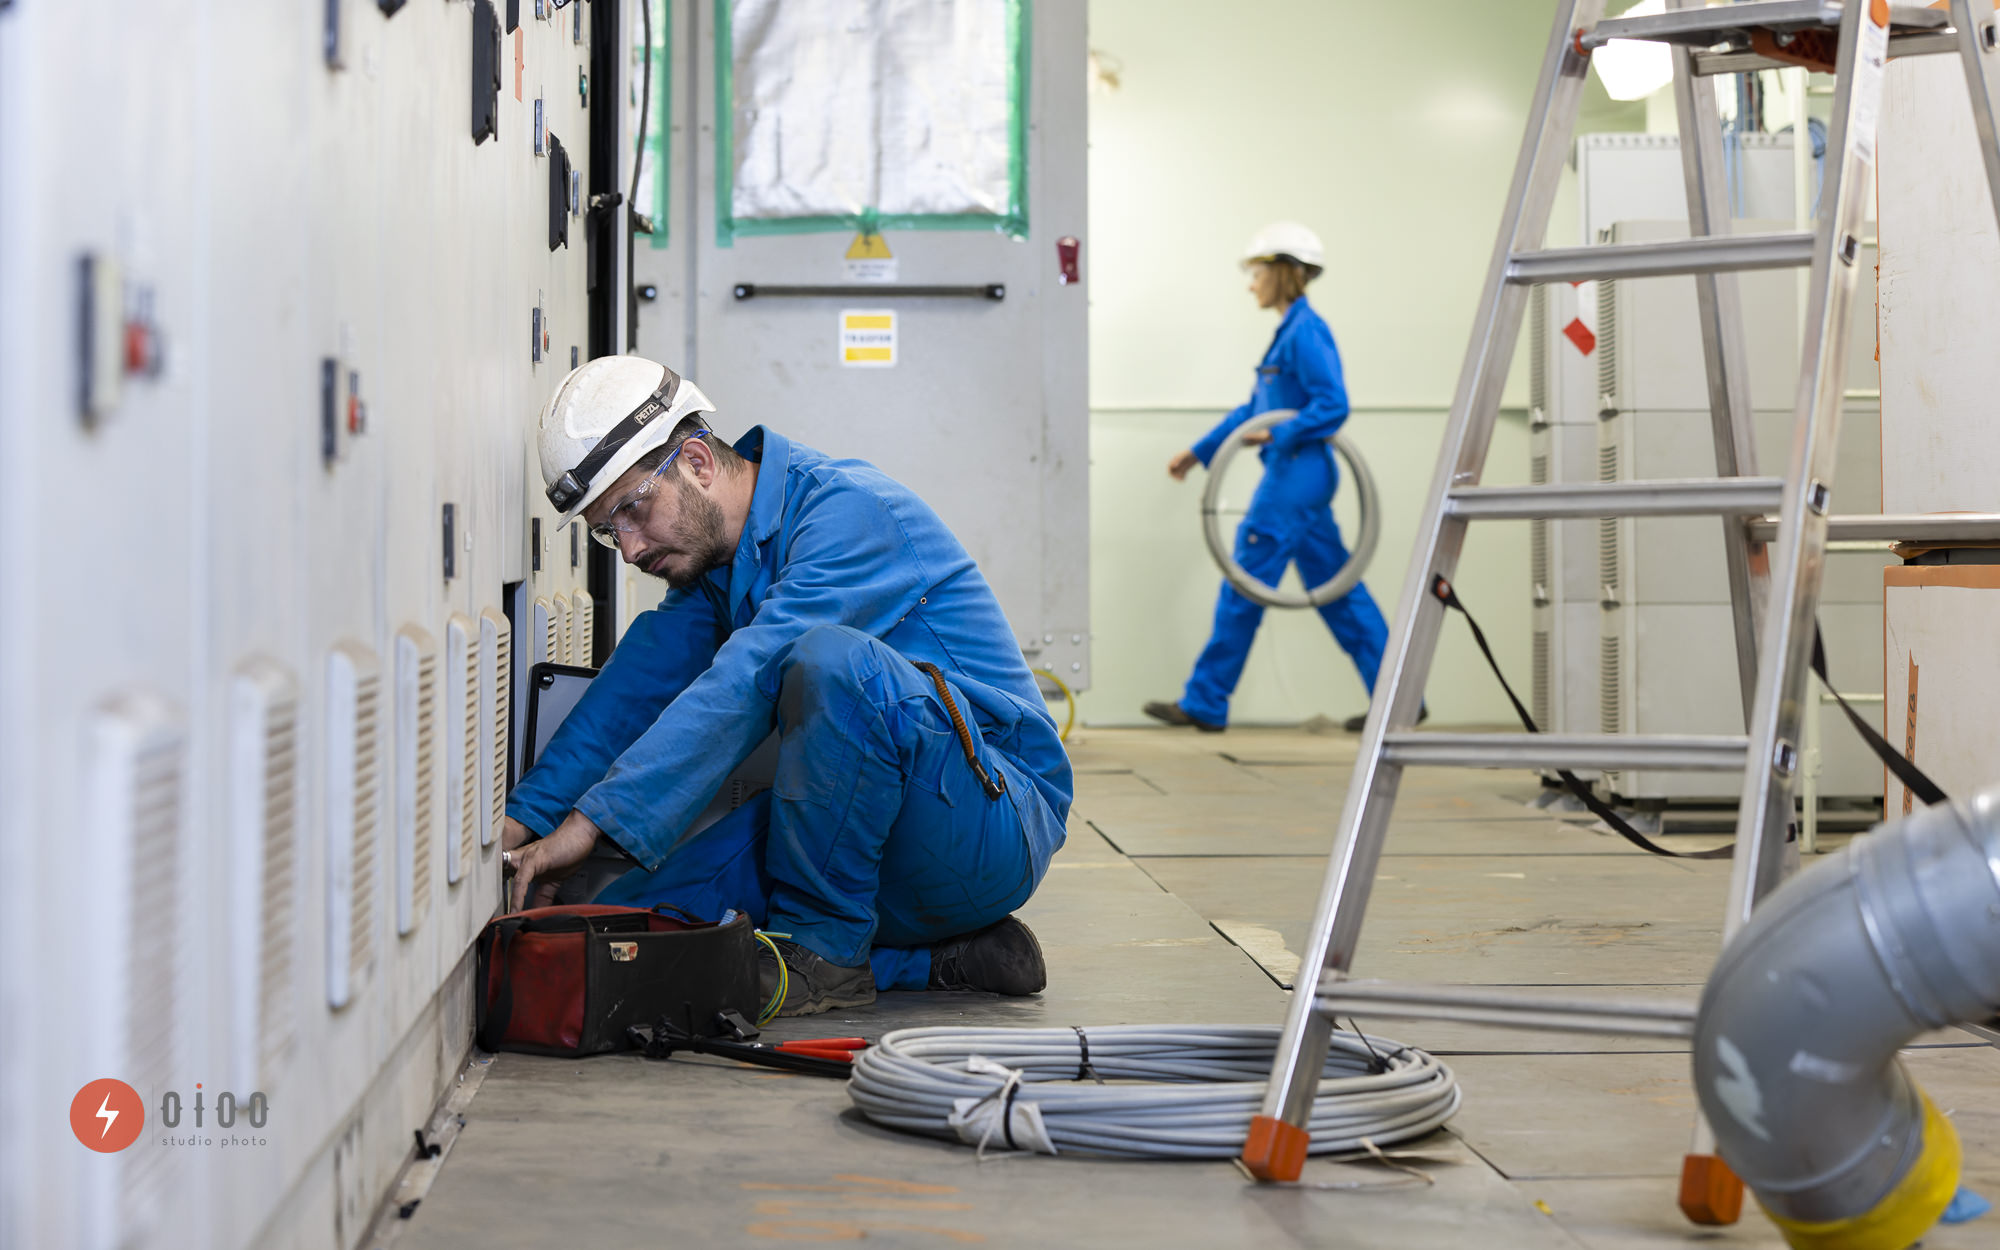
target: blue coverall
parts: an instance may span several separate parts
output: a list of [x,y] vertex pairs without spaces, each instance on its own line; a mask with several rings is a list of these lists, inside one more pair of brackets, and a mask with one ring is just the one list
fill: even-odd
[[[1234,557],[1252,577],[1274,588],[1293,560],[1308,587],[1330,580],[1349,558],[1330,508],[1339,475],[1328,440],[1350,413],[1338,353],[1329,328],[1303,297],[1290,305],[1259,368],[1251,400],[1231,412],[1191,449],[1206,467],[1229,434],[1253,416],[1277,409],[1297,409],[1297,415],[1270,428],[1271,441],[1259,451],[1265,471],[1235,538]],[[1229,700],[1240,678],[1264,608],[1241,595],[1226,579],[1218,597],[1212,633],[1185,687],[1179,706],[1191,717],[1212,724],[1227,724]],[[1358,583],[1348,593],[1317,610],[1372,692],[1387,639],[1387,622],[1366,587]]]
[[[995,596],[962,544],[918,496],[863,461],[837,460],[757,426],[734,449],[760,466],[747,521],[732,563],[639,616],[508,802],[508,815],[546,836],[575,808],[639,862],[596,900],[640,906],[668,903],[712,920],[732,907],[842,967],[872,962],[878,988],[924,989],[929,975],[929,945],[1000,920],[1030,897],[1065,838],[1073,776],[1056,728]],[[732,770],[776,728],[781,735],[774,786],[692,837],[681,835]],[[932,681],[911,663],[929,661],[943,671],[987,773],[1005,782],[1005,794],[990,799],[975,776]]]

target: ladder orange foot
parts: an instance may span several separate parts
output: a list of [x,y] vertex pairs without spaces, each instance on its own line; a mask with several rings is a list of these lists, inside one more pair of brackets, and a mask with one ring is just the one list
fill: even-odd
[[1310,1133],[1278,1119],[1260,1115],[1253,1118],[1241,1159],[1250,1173],[1260,1181],[1296,1181],[1301,1174],[1310,1142]]
[[1697,1225],[1716,1226],[1733,1224],[1739,1219],[1743,1203],[1744,1185],[1725,1162],[1715,1155],[1689,1154],[1684,1157],[1678,1203],[1687,1220]]

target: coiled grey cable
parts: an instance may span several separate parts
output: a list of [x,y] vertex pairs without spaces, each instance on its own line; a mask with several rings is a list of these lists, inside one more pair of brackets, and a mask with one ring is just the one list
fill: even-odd
[[1214,559],[1232,585],[1249,600],[1273,608],[1316,608],[1340,598],[1357,586],[1372,560],[1381,535],[1379,491],[1368,465],[1344,433],[1336,433],[1327,440],[1349,467],[1350,478],[1359,509],[1359,524],[1348,559],[1330,580],[1297,594],[1260,583],[1237,561],[1220,528],[1221,490],[1229,465],[1248,437],[1298,415],[1295,409],[1270,410],[1248,420],[1227,436],[1210,461],[1208,478],[1201,501],[1204,539]]
[[[1276,1026],[1123,1026],[1029,1029],[942,1027],[897,1030],[857,1055],[848,1094],[869,1119],[892,1128],[992,1147],[1128,1158],[1232,1158],[1239,1154],[1262,1099],[1280,1030]],[[1335,1030],[1310,1122],[1312,1154],[1339,1152],[1418,1138],[1443,1124],[1458,1108],[1462,1097],[1451,1070],[1428,1053],[1375,1036]]]

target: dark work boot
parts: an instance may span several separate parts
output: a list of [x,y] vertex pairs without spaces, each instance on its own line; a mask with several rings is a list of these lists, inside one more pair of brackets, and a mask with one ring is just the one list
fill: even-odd
[[[1365,725],[1366,713],[1352,717],[1345,721],[1343,727],[1346,732],[1353,733],[1360,733]],[[1416,723],[1421,724],[1428,719],[1427,705],[1420,705],[1420,710]]]
[[1146,703],[1142,710],[1148,716],[1173,726],[1191,726],[1199,731],[1213,733],[1222,732],[1225,726],[1196,719],[1190,715],[1176,702],[1171,703],[1155,701]]
[[1038,993],[1047,985],[1046,967],[1038,942],[1027,926],[1012,915],[982,930],[933,945],[928,990],[976,990],[1018,997]]
[[[857,967],[836,966],[809,949],[785,939],[773,938],[787,971],[785,995],[777,1013],[780,1017],[812,1015],[836,1008],[868,1006],[875,1001],[877,992],[871,964],[865,963]],[[779,963],[768,948],[759,943],[759,967],[760,1005],[768,1003],[779,985]]]

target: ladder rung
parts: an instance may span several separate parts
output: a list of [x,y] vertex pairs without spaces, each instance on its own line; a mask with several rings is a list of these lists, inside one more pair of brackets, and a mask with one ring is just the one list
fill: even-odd
[[[1612,39],[1642,40],[1708,47],[1727,42],[1744,41],[1755,31],[1787,32],[1838,28],[1843,5],[1837,0],[1753,0],[1732,4],[1676,10],[1641,17],[1606,19],[1576,37],[1579,47],[1588,53]],[[1949,24],[1948,13],[1911,4],[1890,5],[1891,28],[1930,30]]]
[[1648,769],[1689,771],[1728,771],[1743,768],[1749,746],[1746,735],[1626,735],[1428,732],[1406,731],[1385,734],[1383,749],[1384,762],[1400,765],[1521,769]]
[[1330,974],[1321,981],[1316,1006],[1328,1018],[1363,1016],[1448,1020],[1538,1030],[1678,1038],[1691,1037],[1697,1012],[1696,1003],[1573,999],[1452,986],[1398,984],[1378,981],[1352,981]]
[[[1835,516],[1828,518],[1828,541],[1875,541],[1920,544],[1933,543],[2000,544],[2000,513],[1958,513],[1954,514],[1865,515]],[[1776,537],[1778,518],[1766,516],[1752,521],[1748,527],[1754,541],[1770,541]]]
[[1455,488],[1448,497],[1451,514],[1462,519],[1547,519],[1702,515],[1761,515],[1776,510],[1782,501],[1783,481],[1777,478],[1745,477],[1622,482]]
[[1508,282],[1530,284],[1796,267],[1810,265],[1816,236],[1810,232],[1712,236],[1658,242],[1551,249],[1515,254],[1509,261],[1506,275]]
[[[1919,31],[1906,34],[1892,34],[1887,47],[1888,59],[1957,52],[1959,47],[1957,32],[1946,25],[1942,28]],[[1949,18],[1942,11],[1938,11],[1941,18]]]

